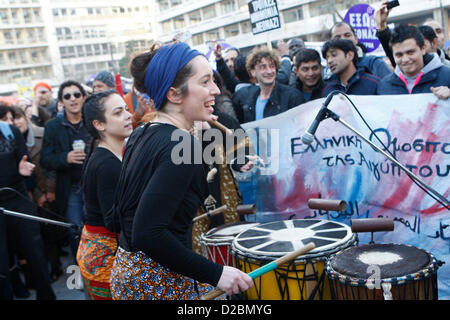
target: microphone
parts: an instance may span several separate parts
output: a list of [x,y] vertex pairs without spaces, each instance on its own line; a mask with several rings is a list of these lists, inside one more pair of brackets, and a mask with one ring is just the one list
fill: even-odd
[[324,118],[327,110],[327,108],[332,99],[335,94],[341,93],[340,91],[336,90],[330,93],[327,97],[322,106],[311,125],[301,138],[303,143],[306,144],[310,144],[313,142],[315,133],[320,123]]

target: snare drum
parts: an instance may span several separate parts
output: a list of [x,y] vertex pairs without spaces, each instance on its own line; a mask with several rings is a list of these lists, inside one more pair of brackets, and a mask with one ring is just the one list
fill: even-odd
[[326,271],[329,278],[333,299],[342,300],[432,300],[438,300],[437,275],[438,264],[433,255],[424,250],[411,246],[396,244],[373,244],[349,248],[336,254],[327,261]]
[[206,233],[203,233],[200,238],[200,242],[203,255],[210,260],[219,264],[228,266],[232,266],[231,245],[233,240],[237,235],[251,227],[258,225],[258,223],[242,222],[237,222],[235,223],[227,224],[212,229]]
[[311,219],[309,220],[289,220],[273,222],[259,225],[251,228],[241,233],[232,241],[232,253],[234,261],[234,265],[242,271],[248,273],[311,242],[315,243],[315,248],[307,254],[299,257],[293,261],[278,267],[276,270],[269,272],[254,280],[254,286],[244,293],[248,300],[290,300],[327,299],[331,298],[329,287],[324,271],[326,259],[333,253],[356,244],[355,236],[349,226],[338,222]]

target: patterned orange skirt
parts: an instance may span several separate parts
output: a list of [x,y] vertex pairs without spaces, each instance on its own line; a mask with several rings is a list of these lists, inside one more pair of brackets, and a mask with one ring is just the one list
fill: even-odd
[[116,234],[109,232],[106,228],[100,227],[96,227],[84,225],[77,253],[77,261],[84,283],[86,293],[89,299],[94,300],[111,300],[110,281],[110,275],[114,260],[114,254],[117,248]]
[[150,258],[150,257],[141,251],[135,252],[129,252],[119,247],[111,273],[111,291],[113,300],[197,300],[203,295],[214,289],[211,285],[197,282],[190,278],[171,271]]

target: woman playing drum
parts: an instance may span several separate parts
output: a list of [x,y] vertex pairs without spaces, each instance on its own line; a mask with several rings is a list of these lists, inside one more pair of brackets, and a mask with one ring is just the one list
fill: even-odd
[[135,57],[132,61],[130,70],[137,89],[148,94],[154,103],[157,114],[153,121],[136,129],[131,136],[126,146],[122,170],[116,195],[114,212],[120,221],[121,229],[119,246],[111,276],[112,299],[197,299],[215,286],[230,294],[248,289],[252,284],[251,278],[246,274],[232,267],[219,265],[195,253],[189,248],[188,231],[197,210],[207,196],[206,169],[195,153],[202,149],[199,143],[189,132],[195,121],[209,121],[214,119],[212,104],[219,91],[213,80],[213,72],[204,56],[184,43],[178,43],[151,50]]

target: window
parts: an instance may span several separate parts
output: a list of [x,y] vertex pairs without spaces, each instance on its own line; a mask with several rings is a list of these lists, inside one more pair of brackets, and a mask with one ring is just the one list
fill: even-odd
[[10,20],[8,12],[5,10],[0,10],[0,20],[2,24],[10,24]]
[[21,64],[28,64],[26,52],[24,50],[20,50],[19,53],[19,60]]
[[162,22],[162,31],[166,33],[172,31],[172,27],[171,20],[166,21]]
[[79,57],[83,57],[85,56],[84,47],[82,45],[78,45],[77,47],[76,45],[77,55]]
[[37,28],[37,33],[38,39],[39,41],[44,42],[46,41],[46,36],[45,38],[44,30],[43,28],[39,28],[38,30]]
[[328,14],[332,12],[331,11],[329,4],[328,6],[328,3],[324,5],[323,1],[318,3],[314,2],[309,4],[309,8],[310,14],[311,17]]
[[17,64],[17,57],[15,52],[8,52],[8,60],[10,64]]
[[33,12],[34,17],[34,21],[39,23],[42,22],[41,13],[40,15],[40,10],[38,9],[34,9]]
[[199,10],[195,10],[197,11],[190,12],[188,15],[189,19],[189,22],[192,26],[192,24],[196,24],[201,22],[201,15]]
[[16,30],[15,34],[17,42],[17,44],[23,44],[24,42],[23,38],[22,37],[22,31],[20,30]]
[[101,55],[101,49],[99,44],[94,44],[94,54],[97,55]]
[[57,9],[52,9],[52,12],[53,16],[59,16],[59,10]]
[[177,16],[179,17],[175,17],[174,20],[175,25],[175,29],[180,29],[185,27],[185,23],[184,16]]
[[245,21],[240,23],[242,32],[243,34],[250,33],[252,31],[251,22],[249,21]]
[[7,44],[14,44],[12,35],[10,31],[4,31],[3,34],[4,43]]
[[86,45],[86,55],[88,56],[92,56],[93,54],[92,49],[92,45]]
[[233,37],[239,35],[239,24],[235,24],[231,25],[224,27],[225,35],[226,38]]
[[171,0],[171,4],[173,8],[174,7],[182,4],[182,0]]
[[297,14],[296,10],[289,10],[284,12],[283,11],[284,22],[287,23],[293,22],[298,20],[297,18]]
[[25,24],[26,23],[32,23],[32,15],[31,10],[27,9],[23,9],[22,12]]
[[236,5],[234,0],[226,0],[221,2],[222,12],[223,14],[227,14],[236,11]]
[[39,63],[40,61],[39,56],[39,52],[37,51],[32,51],[30,55],[31,55],[31,59],[33,63]]
[[169,5],[168,0],[161,0],[157,3],[159,3],[159,9],[161,12],[169,9]]
[[206,41],[214,41],[219,39],[220,38],[219,31],[219,30],[215,29],[217,30],[211,30],[206,32]]
[[33,29],[27,31],[27,36],[28,42],[35,42],[36,40],[36,38],[35,33]]
[[203,13],[204,19],[211,19],[217,16],[216,15],[215,5],[211,5],[211,6],[203,8]]
[[18,16],[18,12],[19,11],[15,10],[11,12],[12,19],[14,24],[20,24],[20,20]]
[[192,36],[192,42],[194,46],[198,45],[202,45],[204,42],[204,38],[202,33],[198,34],[196,34]]
[[109,54],[109,49],[107,44],[105,43],[103,43],[102,46],[102,54],[107,55],[105,54]]
[[66,27],[67,28],[64,28],[65,35],[65,39],[69,39],[68,40],[72,39],[71,29]]

